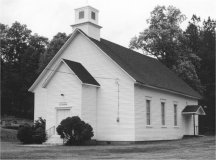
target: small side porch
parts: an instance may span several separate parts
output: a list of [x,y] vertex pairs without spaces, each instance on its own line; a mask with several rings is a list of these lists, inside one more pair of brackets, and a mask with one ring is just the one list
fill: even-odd
[[196,136],[200,136],[199,133],[199,126],[197,121],[197,125],[196,122],[195,117],[196,115],[198,119],[198,116],[201,116],[206,115],[206,114],[203,108],[201,107],[203,106],[197,105],[188,105],[183,109],[182,114],[183,115],[186,117],[187,116],[192,116],[193,122],[193,134],[191,135],[186,135],[183,137],[189,137],[194,136],[192,137]]

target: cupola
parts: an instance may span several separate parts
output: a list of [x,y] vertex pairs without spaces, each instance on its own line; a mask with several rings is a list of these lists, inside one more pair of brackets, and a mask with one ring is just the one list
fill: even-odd
[[90,6],[86,6],[84,7],[83,7],[75,9],[75,24],[71,25],[73,29],[73,30],[77,28],[81,29],[82,31],[90,37],[95,39],[99,41],[100,41],[100,30],[102,27],[98,25],[98,15],[99,11],[96,9]]

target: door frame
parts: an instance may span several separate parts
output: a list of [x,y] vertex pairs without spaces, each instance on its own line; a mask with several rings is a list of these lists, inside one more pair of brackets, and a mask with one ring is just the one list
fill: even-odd
[[56,129],[58,124],[57,125],[58,121],[57,123],[58,120],[57,117],[57,111],[60,110],[66,110],[64,109],[69,110],[70,113],[72,109],[71,105],[70,107],[55,107],[55,113],[56,111],[55,116],[55,134],[57,134],[57,133]]

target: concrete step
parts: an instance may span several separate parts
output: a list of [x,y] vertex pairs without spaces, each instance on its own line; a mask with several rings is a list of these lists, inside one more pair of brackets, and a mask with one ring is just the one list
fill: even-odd
[[60,138],[60,135],[52,135],[52,136],[48,138],[48,140],[44,143],[42,144],[49,145],[63,145],[63,139]]

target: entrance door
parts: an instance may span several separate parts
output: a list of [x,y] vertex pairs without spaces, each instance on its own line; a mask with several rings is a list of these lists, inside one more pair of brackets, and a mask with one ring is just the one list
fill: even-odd
[[56,120],[57,127],[59,125],[62,120],[68,117],[71,117],[70,110],[69,108],[59,108],[55,111],[57,111],[56,117],[57,115]]

